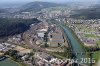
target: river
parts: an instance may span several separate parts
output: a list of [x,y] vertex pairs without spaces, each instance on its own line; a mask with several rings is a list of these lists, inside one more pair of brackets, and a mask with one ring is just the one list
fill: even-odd
[[61,28],[63,29],[65,33],[68,38],[73,50],[72,50],[75,54],[76,52],[76,58],[78,59],[87,57],[86,56],[86,54],[84,54],[85,52],[81,45],[80,44],[78,40],[77,42],[77,40],[74,36],[70,29],[69,28],[65,26],[60,24]]
[[8,58],[9,59],[7,59],[0,61],[0,66],[21,66],[21,65],[12,60]]
[[85,50],[81,45],[80,43],[73,34],[71,30],[72,29],[69,29],[66,25],[62,24],[58,24],[63,30],[65,34],[68,39],[69,43],[70,44],[72,48],[72,52],[75,54],[76,58],[74,59],[78,60],[76,62],[80,63],[78,64],[83,64],[87,65],[88,63],[88,61],[86,59],[87,63],[85,63],[84,59],[87,58],[85,51]]

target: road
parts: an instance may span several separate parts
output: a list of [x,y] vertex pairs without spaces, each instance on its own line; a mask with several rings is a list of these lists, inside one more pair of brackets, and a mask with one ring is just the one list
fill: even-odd
[[26,34],[24,34],[25,43],[30,47],[28,48],[34,49],[36,51],[48,53],[46,50],[40,47],[35,44],[35,40],[34,42],[32,38],[31,38]]

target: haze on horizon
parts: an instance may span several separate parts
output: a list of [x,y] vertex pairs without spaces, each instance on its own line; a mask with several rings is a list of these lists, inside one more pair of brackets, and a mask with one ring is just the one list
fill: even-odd
[[59,2],[59,3],[62,2],[62,3],[69,2],[76,2],[74,1],[79,2],[94,2],[92,3],[100,1],[98,0],[0,0],[0,3],[14,3],[27,2],[32,2],[36,1],[49,2],[56,2],[54,3]]
[[16,5],[22,5],[26,3],[37,1],[44,2],[48,2],[61,3],[74,2],[82,2],[91,4],[94,3],[92,4],[100,2],[99,0],[0,0],[0,6],[2,7],[3,6]]

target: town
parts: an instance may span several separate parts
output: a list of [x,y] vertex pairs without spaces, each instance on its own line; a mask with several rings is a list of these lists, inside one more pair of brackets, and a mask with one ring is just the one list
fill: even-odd
[[[81,64],[78,62],[77,62],[70,60],[65,60],[69,58],[69,59],[78,58],[79,60],[79,56],[82,55],[84,59],[84,55],[85,56],[87,52],[83,52],[83,54],[80,49],[82,48],[75,48],[75,46],[79,47],[81,46],[86,48],[90,48],[87,50],[91,50],[92,52],[99,51],[100,49],[100,19],[95,19],[87,20],[70,18],[70,16],[72,13],[73,8],[63,7],[49,7],[51,8],[46,8],[36,13],[32,11],[33,12],[24,12],[13,14],[0,13],[0,18],[14,18],[21,19],[19,18],[25,19],[29,19],[36,18],[42,22],[38,23],[35,23],[30,25],[30,29],[20,34],[17,34],[13,36],[8,36],[6,41],[0,42],[0,59],[1,61],[6,58],[9,58],[15,61],[24,66],[72,66],[73,64],[77,66],[77,65],[82,66],[88,66],[83,63]],[[71,31],[75,36],[76,37],[75,39],[69,35],[72,35],[69,33],[66,32],[68,32],[65,28],[66,26],[73,31]],[[78,45],[74,45],[79,43],[77,43],[77,42],[78,39],[81,43]],[[70,40],[72,39],[73,41]],[[78,49],[79,51],[76,50]],[[94,64],[96,63],[91,63]],[[79,7],[78,9],[80,9]]]

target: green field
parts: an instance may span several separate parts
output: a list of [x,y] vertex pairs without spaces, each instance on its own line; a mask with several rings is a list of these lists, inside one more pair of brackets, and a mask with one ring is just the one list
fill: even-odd
[[10,59],[6,59],[2,61],[0,61],[0,66],[22,66],[20,65],[14,61]]
[[97,36],[93,34],[85,34],[85,37],[89,37],[96,38],[100,38],[100,36]]
[[100,58],[100,51],[95,52],[93,55],[93,57],[97,62]]
[[97,43],[100,48],[100,41],[95,42]]

